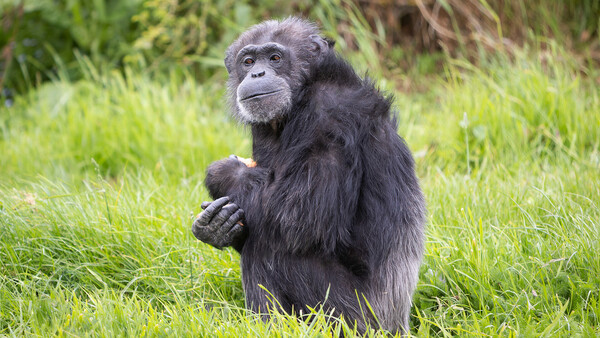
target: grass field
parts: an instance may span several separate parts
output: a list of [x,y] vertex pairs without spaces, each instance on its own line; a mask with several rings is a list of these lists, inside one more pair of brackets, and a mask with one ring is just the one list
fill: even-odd
[[[81,81],[55,80],[17,99],[11,108],[0,108],[0,336],[275,336],[328,336],[348,327],[327,321],[327,314],[316,310],[311,325],[279,314],[267,324],[245,310],[237,253],[230,249],[219,251],[196,241],[190,231],[191,215],[208,196],[202,184],[206,164],[233,153],[246,157],[250,155],[250,134],[226,115],[224,73],[201,85],[184,72],[157,79],[129,72],[100,74],[91,66],[82,64],[86,77]],[[533,336],[556,337],[600,335],[600,94],[597,73],[589,69],[582,75],[565,54],[555,50],[540,60],[536,56],[518,55],[510,61],[500,57],[476,67],[458,60],[450,61],[445,72],[430,83],[427,93],[395,93],[400,119],[399,131],[412,149],[428,205],[427,245],[412,313],[412,333],[418,336]],[[393,79],[379,79],[385,88],[393,88]],[[374,330],[368,336],[381,335]]]

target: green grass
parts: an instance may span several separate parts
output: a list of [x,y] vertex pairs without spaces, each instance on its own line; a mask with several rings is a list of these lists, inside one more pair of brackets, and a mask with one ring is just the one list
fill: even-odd
[[[245,310],[237,254],[232,250],[219,251],[196,241],[190,232],[191,216],[208,197],[201,181],[208,163],[232,153],[250,156],[249,132],[227,117],[222,72],[211,81],[200,85],[183,71],[164,78],[151,78],[138,74],[96,74],[93,67],[81,65],[87,77],[77,82],[57,80],[18,98],[13,107],[0,109],[0,335],[17,336],[243,336],[329,336],[347,328],[316,309],[310,324],[280,314],[267,324]],[[412,312],[412,333],[421,336],[598,336],[600,308],[600,93],[593,81],[597,74],[582,77],[563,52],[553,51],[545,62],[524,54],[510,61],[500,58],[486,62],[479,69],[458,60],[448,64],[445,80],[439,78],[425,94],[396,94],[396,106],[400,113],[400,132],[413,150],[429,210],[426,253]],[[393,88],[393,79],[385,80],[382,87]]]

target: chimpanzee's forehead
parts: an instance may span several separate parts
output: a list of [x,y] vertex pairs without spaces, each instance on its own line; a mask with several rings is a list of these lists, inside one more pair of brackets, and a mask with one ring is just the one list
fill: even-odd
[[319,34],[319,30],[313,23],[297,18],[290,18],[280,21],[270,20],[254,26],[239,36],[237,40],[232,45],[233,49],[239,48],[251,44],[257,45],[272,42],[280,43],[285,46],[292,47],[307,40],[310,35]]
[[286,47],[278,43],[274,42],[267,42],[262,44],[251,44],[247,45],[240,50],[237,55],[239,57],[243,55],[250,54],[259,54],[267,52],[282,51],[286,50]]

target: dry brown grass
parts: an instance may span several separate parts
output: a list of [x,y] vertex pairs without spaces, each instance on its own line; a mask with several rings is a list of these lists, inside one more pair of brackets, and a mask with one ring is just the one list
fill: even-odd
[[532,35],[542,36],[556,39],[568,49],[578,52],[585,48],[588,57],[600,63],[600,42],[598,34],[600,15],[600,3],[592,0],[583,0],[568,2],[550,2],[539,0],[525,2],[514,0],[359,0],[358,5],[372,27],[385,26],[387,44],[408,46],[422,52],[443,50],[455,56],[476,57],[477,51],[481,48],[488,51],[505,51],[510,53],[514,48],[524,45]]

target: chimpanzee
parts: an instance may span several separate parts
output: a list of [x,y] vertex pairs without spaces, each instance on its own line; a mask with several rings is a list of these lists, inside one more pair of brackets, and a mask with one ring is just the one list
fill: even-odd
[[253,161],[232,156],[212,163],[207,170],[205,185],[214,201],[202,203],[203,211],[193,224],[192,231],[197,238],[218,248],[231,246],[241,253],[241,268],[247,306],[258,313],[266,313],[275,306],[288,313],[299,315],[320,306],[364,332],[367,325],[395,332],[407,332],[412,294],[417,282],[424,246],[425,203],[414,169],[414,161],[407,146],[397,133],[397,122],[390,110],[391,98],[381,94],[370,80],[360,78],[349,64],[333,50],[333,41],[323,38],[314,24],[298,18],[289,18],[281,21],[267,21],[252,27],[238,38],[226,51],[225,64],[229,74],[228,87],[234,116],[251,128],[253,141]]

